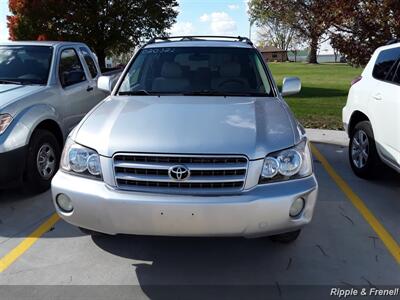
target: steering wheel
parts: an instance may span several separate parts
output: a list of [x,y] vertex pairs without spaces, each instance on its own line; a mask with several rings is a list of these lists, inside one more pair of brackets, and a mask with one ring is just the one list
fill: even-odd
[[218,84],[218,86],[219,88],[229,83],[237,83],[241,85],[242,86],[244,85],[243,81],[242,81],[238,79],[227,79],[223,81]]

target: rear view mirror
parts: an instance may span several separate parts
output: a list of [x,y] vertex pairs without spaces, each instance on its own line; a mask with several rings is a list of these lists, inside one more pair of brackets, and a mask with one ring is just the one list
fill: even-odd
[[98,89],[106,92],[111,93],[112,89],[112,84],[111,77],[109,76],[101,76],[98,78],[97,85]]
[[282,90],[281,95],[283,96],[287,96],[297,94],[301,91],[301,80],[297,77],[285,77],[283,80]]

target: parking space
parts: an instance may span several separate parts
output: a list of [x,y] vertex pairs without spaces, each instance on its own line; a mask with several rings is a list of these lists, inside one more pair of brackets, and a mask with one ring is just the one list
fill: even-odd
[[[92,237],[84,235],[76,228],[60,220],[28,248],[15,253],[15,261],[0,273],[0,285],[114,285],[141,286],[136,290],[138,298],[159,299],[159,287],[164,285],[171,286],[194,285],[231,287],[238,286],[270,285],[284,300],[290,285],[330,286],[345,285],[400,285],[399,264],[393,251],[399,251],[400,235],[400,225],[398,218],[400,211],[400,175],[386,168],[382,168],[377,179],[373,181],[365,181],[354,176],[347,162],[347,147],[323,144],[317,144],[318,151],[333,167],[336,172],[369,210],[375,219],[371,221],[356,207],[320,161],[315,157],[315,166],[320,188],[319,198],[313,222],[304,229],[300,237],[295,243],[288,245],[277,244],[265,239],[218,238],[179,238],[122,236],[110,237],[106,236]],[[50,192],[31,198],[26,198],[20,191],[0,191],[0,257],[4,257],[39,226],[51,217],[54,211],[51,201]],[[382,227],[388,236],[393,239],[392,244],[382,239],[374,226]],[[122,293],[123,289],[114,289],[112,293]]]

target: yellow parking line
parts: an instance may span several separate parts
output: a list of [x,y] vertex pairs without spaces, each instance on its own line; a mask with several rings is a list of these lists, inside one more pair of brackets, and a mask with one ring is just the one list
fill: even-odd
[[[400,246],[366,206],[362,200],[354,193],[350,187],[336,172],[327,160],[315,146],[311,145],[313,154],[321,163],[327,172],[343,192],[369,224],[377,234],[391,254],[392,254],[398,264],[400,264]],[[55,212],[51,217],[42,224],[16,247],[2,258],[0,260],[0,273],[4,271],[23,254],[45,233],[49,231],[60,218]]]
[[55,212],[53,215],[42,224],[33,232],[27,237],[16,247],[7,254],[2,258],[0,260],[0,273],[4,271],[14,262],[30,248],[43,234],[49,231],[60,218]]
[[336,172],[327,160],[315,146],[311,144],[311,147],[313,154],[321,163],[327,172],[343,192],[360,213],[369,224],[379,237],[382,241],[386,247],[395,259],[398,264],[400,264],[400,246],[373,214],[367,207],[358,195],[354,193],[350,187]]

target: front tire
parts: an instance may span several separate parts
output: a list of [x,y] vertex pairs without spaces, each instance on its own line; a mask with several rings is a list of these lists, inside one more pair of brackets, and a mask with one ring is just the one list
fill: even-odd
[[294,231],[276,235],[271,236],[270,239],[275,242],[286,244],[294,242],[299,236],[301,232],[301,229]]
[[55,136],[49,131],[41,129],[36,129],[32,135],[28,150],[25,174],[25,186],[28,192],[36,194],[44,192],[50,188],[51,181],[59,167],[61,153],[60,146]]
[[349,155],[349,159],[351,167],[353,171],[357,176],[361,178],[368,179],[372,178],[374,174],[374,170],[379,161],[378,153],[377,153],[375,141],[373,132],[371,124],[369,121],[362,121],[355,126],[350,135]]
[[78,227],[81,232],[86,235],[91,235],[89,236],[96,237],[107,236],[107,234],[106,234],[92,230],[86,228],[80,227]]

